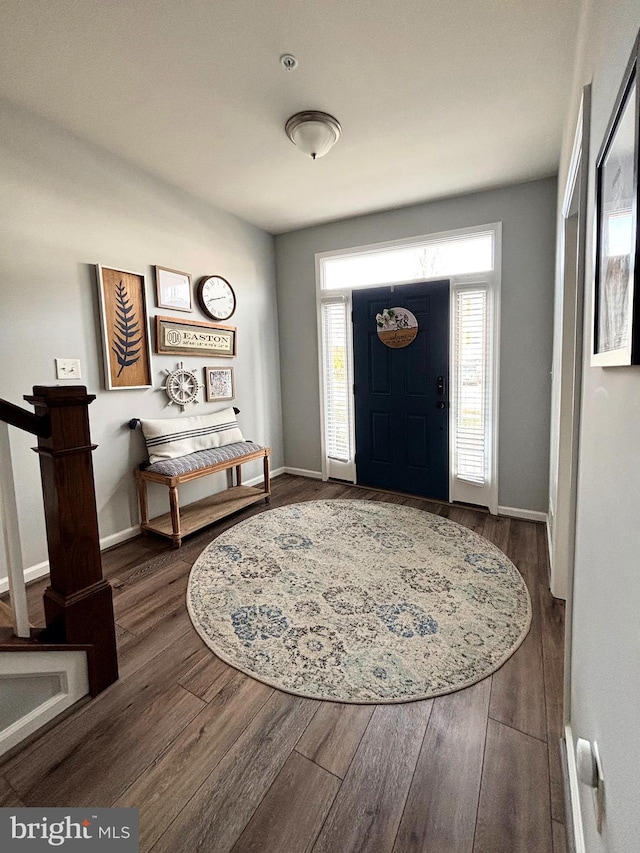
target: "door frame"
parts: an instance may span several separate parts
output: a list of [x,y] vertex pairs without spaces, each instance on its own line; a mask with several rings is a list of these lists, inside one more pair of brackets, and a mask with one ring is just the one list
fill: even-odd
[[560,298],[556,304],[556,335],[552,376],[552,402],[555,412],[551,431],[548,533],[550,560],[550,590],[555,597],[571,601],[574,560],[579,441],[583,362],[585,278],[587,219],[589,141],[590,86],[585,86],[577,120],[573,148],[562,202],[562,221],[559,230],[559,277]]
[[[558,359],[554,366],[558,373],[554,378],[558,400],[556,435],[552,435],[552,454],[557,439],[557,466],[563,460],[568,477],[564,483],[557,475],[558,485],[566,491],[561,502],[553,492],[554,485],[550,476],[550,509],[555,511],[553,530],[548,525],[550,562],[550,585],[553,596],[566,598],[564,662],[564,699],[563,708],[565,725],[571,725],[571,660],[577,495],[579,471],[579,449],[583,370],[585,341],[590,340],[584,333],[585,276],[588,223],[588,191],[590,148],[591,88],[589,84],[584,87],[575,131],[573,148],[563,198],[559,256],[562,291],[561,308],[562,336],[559,341]],[[565,288],[565,226],[572,215],[577,215],[575,272],[572,293]],[[568,347],[562,346],[565,329],[573,327]],[[557,534],[561,524],[564,528],[565,538],[560,542]]]
[[[368,255],[391,248],[401,248],[465,237],[489,232],[493,232],[493,269],[487,272],[458,274],[443,273],[429,277],[422,276],[414,279],[365,283],[360,287],[391,286],[396,287],[430,280],[439,281],[447,277],[450,281],[450,346],[449,473],[449,500],[487,506],[492,514],[498,514],[499,383],[500,369],[500,318],[502,251],[502,221],[414,237],[319,253],[315,254],[316,280],[316,304],[320,419],[321,475],[323,481],[334,478],[356,483],[354,417],[353,390],[350,395],[350,439],[352,451],[352,462],[328,466],[325,433],[326,408],[324,386],[322,324],[322,303],[331,301],[344,302],[347,314],[347,369],[349,386],[353,389],[353,361],[352,294],[354,287],[328,289],[324,287],[324,261],[347,256]],[[488,378],[487,396],[491,418],[491,434],[488,448],[488,483],[480,496],[479,487],[456,478],[453,469],[455,434],[455,325],[456,321],[455,298],[460,289],[475,286],[485,286],[488,294],[488,338],[492,358]]]
[[[568,779],[567,811],[572,816],[568,828],[571,843],[576,850],[585,851],[578,775],[575,756],[576,740],[572,727],[572,659],[573,603],[580,429],[585,342],[590,340],[590,335],[585,335],[584,317],[586,252],[588,229],[588,193],[590,157],[591,85],[587,84],[583,89],[563,198],[558,231],[558,263],[557,282],[562,291],[556,315],[558,341],[554,340],[553,387],[555,394],[556,416],[552,423],[550,455],[549,513],[554,509],[553,530],[548,523],[548,539],[550,558],[550,584],[553,595],[564,593],[566,600],[564,635],[564,685],[563,708],[564,738],[564,763]],[[567,234],[575,244],[574,292],[568,295],[565,285]],[[558,502],[557,486],[554,482],[554,463],[559,470],[561,459],[568,477],[563,484],[566,489],[566,500]],[[574,337],[568,343],[564,337],[565,329],[573,323]],[[562,548],[558,546],[559,518],[565,534]],[[573,216],[577,217],[573,231],[567,229],[568,222]],[[560,472],[556,469],[557,482],[561,483]]]

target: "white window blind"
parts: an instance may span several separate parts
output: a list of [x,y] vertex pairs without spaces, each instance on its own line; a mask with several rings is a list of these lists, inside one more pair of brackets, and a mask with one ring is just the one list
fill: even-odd
[[457,478],[483,487],[487,481],[488,443],[487,403],[488,397],[488,346],[487,289],[482,288],[461,289],[456,292],[455,369],[455,431],[454,444],[455,450],[454,471]]
[[350,433],[350,393],[348,373],[347,326],[347,303],[343,301],[328,301],[322,303],[322,334],[325,416],[325,434],[326,454],[328,458],[347,462],[351,460]]

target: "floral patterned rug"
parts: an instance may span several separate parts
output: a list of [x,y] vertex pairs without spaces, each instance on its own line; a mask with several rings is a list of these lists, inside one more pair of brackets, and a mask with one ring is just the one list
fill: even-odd
[[188,612],[198,633],[217,656],[239,670],[281,690],[312,698],[353,703],[395,703],[427,698],[458,690],[491,674],[513,654],[530,630],[531,602],[524,581],[513,563],[493,544],[459,524],[424,511],[377,501],[326,500],[306,502],[268,510],[227,530],[205,549],[192,568],[187,595]]

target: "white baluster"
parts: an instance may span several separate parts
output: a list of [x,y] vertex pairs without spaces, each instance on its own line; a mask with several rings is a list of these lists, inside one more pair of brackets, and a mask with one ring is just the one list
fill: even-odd
[[22,551],[20,541],[19,527],[9,438],[8,425],[0,420],[0,520],[2,527],[3,539],[8,571],[9,588],[14,618],[14,632],[16,636],[26,638],[30,636]]

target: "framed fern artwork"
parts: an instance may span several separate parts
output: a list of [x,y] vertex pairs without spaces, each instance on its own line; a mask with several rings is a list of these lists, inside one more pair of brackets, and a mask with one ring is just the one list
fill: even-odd
[[101,316],[105,382],[106,390],[145,388],[152,387],[147,314],[146,310],[144,274],[110,268],[97,264],[97,274]]

